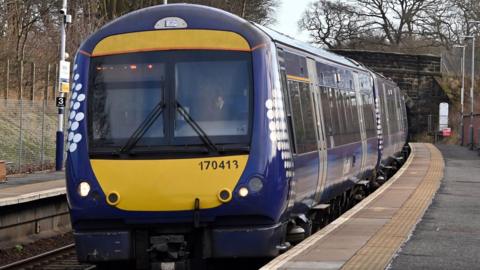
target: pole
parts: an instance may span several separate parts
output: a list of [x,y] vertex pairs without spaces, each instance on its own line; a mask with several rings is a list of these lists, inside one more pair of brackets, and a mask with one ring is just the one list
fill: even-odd
[[465,51],[466,45],[463,45],[462,50],[462,68],[461,66],[462,74],[462,78],[461,97],[461,144],[463,147],[464,143],[464,99],[464,92],[465,72]]
[[23,61],[20,61],[19,64],[19,90],[18,97],[20,105],[20,110],[19,131],[19,141],[18,172],[22,172],[23,145],[23,78],[24,68]]
[[164,5],[168,4],[168,0],[164,0],[163,3],[164,1]]
[[474,138],[473,140],[474,130],[473,123],[474,119],[473,115],[474,103],[474,90],[475,76],[474,72],[475,68],[475,37],[476,36],[472,35],[472,61],[471,78],[470,99],[471,99],[470,118],[470,149],[473,150],[474,146]]
[[8,58],[6,63],[5,80],[5,86],[4,99],[7,100],[9,95],[9,84],[10,66],[10,62]]
[[[470,124],[469,128],[470,138],[470,147],[469,147],[472,151],[474,148],[474,129],[473,125],[474,117],[474,94],[475,74],[474,70],[475,68],[475,35],[473,34],[468,37],[472,38],[472,59],[471,78],[470,99],[471,99],[470,118]],[[480,21],[468,21],[468,24],[480,24]]]
[[50,68],[51,68],[50,64],[47,64],[47,67],[45,77],[45,87],[43,97],[44,100],[48,100],[49,96],[48,92],[49,92],[50,73]]
[[35,68],[35,64],[33,61],[31,64],[31,92],[30,97],[33,105],[33,102],[35,98]]
[[48,94],[50,78],[50,64],[47,64],[47,67],[45,77],[45,87],[43,96],[42,109],[42,118],[41,139],[41,151],[40,155],[41,169],[42,171],[44,169],[44,165],[45,153],[44,155],[45,149],[45,120],[46,108],[48,100]]
[[[52,95],[51,95],[53,100],[55,100],[56,94],[59,88],[58,84],[54,82],[53,84],[52,91]],[[54,73],[57,77],[58,73],[59,67],[58,63],[54,65]],[[54,76],[53,81],[55,81],[56,76],[55,78]]]
[[[64,121],[64,107],[58,107],[58,127],[56,135],[56,160],[55,165],[56,171],[61,171],[63,168],[64,137],[63,127]],[[67,0],[63,0],[62,3],[61,16],[62,14],[60,29],[60,60],[63,61],[65,60],[66,34],[66,27],[67,5]],[[59,97],[64,98],[65,94],[60,91],[59,93]],[[60,79],[59,75],[58,80],[59,90],[61,90]]]

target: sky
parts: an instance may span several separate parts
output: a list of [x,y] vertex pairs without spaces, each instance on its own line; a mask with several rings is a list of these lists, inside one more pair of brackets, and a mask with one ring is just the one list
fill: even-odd
[[272,25],[267,26],[279,32],[286,34],[299,40],[305,41],[309,41],[309,36],[307,32],[300,32],[298,29],[298,21],[301,19],[302,15],[310,3],[315,0],[280,0],[279,6],[276,10],[276,16],[277,22]]

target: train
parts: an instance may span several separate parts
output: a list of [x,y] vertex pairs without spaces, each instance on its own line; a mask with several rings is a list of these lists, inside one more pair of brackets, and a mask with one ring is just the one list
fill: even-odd
[[197,263],[213,258],[275,257],[317,230],[348,205],[364,196],[367,188],[377,185],[388,177],[388,171],[402,164],[407,138],[407,117],[404,99],[398,86],[392,81],[352,60],[302,42],[219,9],[193,4],[169,4],[142,9],[125,15],[107,24],[87,38],[78,49],[74,62],[68,123],[66,172],[67,194],[78,260],[103,266],[118,262],[140,269],[193,269]]

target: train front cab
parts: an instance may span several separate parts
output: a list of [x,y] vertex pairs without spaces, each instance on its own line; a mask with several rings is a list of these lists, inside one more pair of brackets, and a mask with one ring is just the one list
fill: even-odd
[[[67,179],[68,196],[78,256],[81,261],[96,263],[114,261],[136,260],[139,268],[148,268],[145,262],[178,261],[190,256],[206,258],[275,256],[284,242],[286,226],[284,214],[287,208],[288,180],[292,175],[293,163],[289,148],[277,68],[272,55],[270,39],[247,22],[225,12],[209,8],[189,5],[169,5],[145,9],[117,19],[89,38],[81,47],[76,57],[68,142]],[[182,13],[181,20],[167,23],[164,19]],[[213,106],[230,112],[208,111]],[[161,28],[166,25],[176,25],[182,29]]]

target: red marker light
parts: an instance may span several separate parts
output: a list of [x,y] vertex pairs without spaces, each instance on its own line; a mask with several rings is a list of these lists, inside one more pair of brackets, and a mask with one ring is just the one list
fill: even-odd
[[135,65],[130,65],[130,69],[135,70],[137,69],[137,66]]
[[152,69],[153,67],[152,63],[151,65],[150,63],[147,67],[148,69]]

